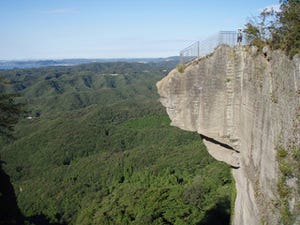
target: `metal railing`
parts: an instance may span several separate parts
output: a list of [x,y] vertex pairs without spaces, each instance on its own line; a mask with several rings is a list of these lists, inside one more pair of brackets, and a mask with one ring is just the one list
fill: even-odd
[[216,34],[202,41],[199,41],[195,42],[191,45],[181,51],[180,52],[180,62],[183,64],[191,61],[196,58],[202,57],[211,53],[221,44],[226,45],[233,46],[241,44],[242,45],[246,45],[248,44],[246,39],[243,34],[242,42],[238,44],[237,37],[238,33],[235,31],[221,31]]
[[196,58],[200,57],[200,42],[198,41],[196,42],[182,50],[181,52],[180,50],[180,62],[183,63],[190,61]]

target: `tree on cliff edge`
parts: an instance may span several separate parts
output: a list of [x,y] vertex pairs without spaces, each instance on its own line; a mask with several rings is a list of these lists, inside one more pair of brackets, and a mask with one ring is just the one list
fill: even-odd
[[276,12],[274,9],[266,9],[261,12],[259,16],[248,22],[244,31],[248,40],[249,40],[251,44],[261,48],[265,45],[270,45],[274,49],[281,49],[285,51],[289,57],[293,57],[296,54],[300,54],[300,0],[280,0],[280,10]]
[[284,49],[288,54],[291,58],[294,54],[300,53],[300,0],[284,0],[282,1],[281,2],[281,10],[278,14],[279,20],[281,26],[277,35],[281,36],[280,40],[281,42],[281,49]]

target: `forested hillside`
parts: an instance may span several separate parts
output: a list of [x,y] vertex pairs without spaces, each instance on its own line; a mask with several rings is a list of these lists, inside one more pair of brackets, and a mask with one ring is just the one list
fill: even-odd
[[174,67],[174,61],[161,63],[96,63],[70,67],[48,67],[44,68],[0,71],[1,75],[10,80],[12,85],[7,89],[21,94],[17,101],[26,104],[26,114],[15,127],[14,140],[9,142],[1,140],[1,159],[7,163],[2,167],[10,177],[16,193],[18,204],[28,224],[121,224],[229,224],[233,182],[228,165],[216,161],[207,153],[199,135],[182,131],[171,126],[168,117],[158,101],[155,84]]

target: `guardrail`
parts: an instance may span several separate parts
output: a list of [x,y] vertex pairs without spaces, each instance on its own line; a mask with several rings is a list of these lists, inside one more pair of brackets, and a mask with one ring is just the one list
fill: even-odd
[[221,31],[216,34],[202,41],[197,41],[195,42],[191,45],[181,51],[180,52],[180,62],[183,64],[192,61],[193,59],[201,57],[209,54],[213,52],[217,46],[218,46],[222,44],[231,46],[240,45],[246,45],[248,44],[244,34],[242,34],[242,41],[238,43],[238,32],[234,31]]
[[180,61],[181,63],[185,63],[194,59],[200,57],[200,42],[198,41],[196,42],[182,50],[181,52],[180,50]]

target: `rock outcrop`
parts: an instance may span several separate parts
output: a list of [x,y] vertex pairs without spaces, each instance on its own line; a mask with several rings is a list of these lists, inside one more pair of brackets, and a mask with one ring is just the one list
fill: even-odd
[[[185,130],[198,132],[202,136],[210,154],[218,160],[226,162],[233,167],[233,175],[236,182],[237,195],[232,223],[236,225],[277,224],[284,223],[287,219],[296,224],[300,223],[299,212],[299,170],[295,167],[291,166],[289,175],[282,170],[278,150],[282,149],[285,163],[291,158],[291,165],[297,165],[300,159],[294,156],[292,150],[299,154],[300,136],[300,57],[296,56],[293,60],[288,59],[282,52],[278,51],[273,52],[268,49],[259,54],[255,47],[247,47],[238,46],[233,48],[226,46],[219,46],[213,54],[196,60],[187,65],[183,73],[174,68],[166,77],[157,83],[161,103],[165,106],[173,125]],[[290,191],[287,197],[280,192],[281,184]]]

